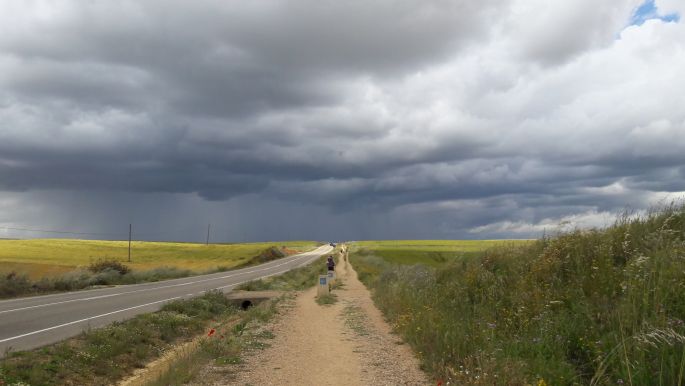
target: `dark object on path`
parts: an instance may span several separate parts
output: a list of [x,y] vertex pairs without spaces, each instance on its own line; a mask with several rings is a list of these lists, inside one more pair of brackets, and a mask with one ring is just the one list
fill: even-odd
[[332,256],[329,256],[327,260],[327,263],[328,271],[334,271],[335,269],[335,263]]

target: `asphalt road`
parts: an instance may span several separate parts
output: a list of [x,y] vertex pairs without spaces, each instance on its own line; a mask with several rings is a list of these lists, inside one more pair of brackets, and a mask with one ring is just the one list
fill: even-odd
[[257,266],[231,271],[159,282],[120,286],[98,289],[0,301],[0,357],[5,356],[8,350],[17,351],[25,350],[56,342],[78,334],[85,329],[101,327],[113,322],[127,319],[139,314],[156,311],[165,303],[172,300],[197,296],[206,291],[216,289],[228,292],[241,283],[260,278],[279,274],[294,268],[311,263],[322,255],[330,252],[333,248],[326,245],[306,253],[291,256]]

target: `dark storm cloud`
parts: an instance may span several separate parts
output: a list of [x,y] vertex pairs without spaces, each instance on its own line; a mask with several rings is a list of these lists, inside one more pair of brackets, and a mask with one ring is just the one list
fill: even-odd
[[[307,130],[320,130],[321,141],[337,130],[333,127],[304,127],[294,136],[298,128],[274,121],[266,131],[258,128],[261,112],[289,108],[308,108],[335,103],[356,90],[344,90],[347,74],[380,75],[411,69],[452,53],[458,44],[487,31],[476,19],[489,12],[487,4],[476,6],[468,2],[425,2],[419,9],[407,3],[391,1],[374,3],[264,2],[258,5],[239,5],[208,1],[201,7],[181,2],[151,2],[114,5],[106,2],[70,3],[61,7],[34,3],[23,7],[16,3],[7,10],[14,19],[6,29],[12,32],[0,41],[7,71],[2,83],[9,115],[28,122],[6,122],[12,132],[5,134],[3,154],[17,153],[30,159],[17,171],[25,176],[5,178],[5,187],[29,188],[30,180],[36,180],[36,187],[45,187],[39,173],[47,171],[57,185],[61,166],[64,175],[77,169],[97,180],[89,171],[96,164],[112,162],[111,156],[139,161],[160,161],[176,171],[176,160],[205,165],[210,172],[246,172],[258,174],[309,174],[321,175],[318,160],[296,159],[263,160],[273,152],[295,153],[301,149],[278,145],[309,140]],[[90,153],[89,142],[80,137],[91,128],[69,130],[76,122],[108,131],[109,142]],[[130,120],[109,122],[106,115],[110,110],[129,116]],[[166,126],[171,122],[185,126],[190,134],[179,138],[174,127]],[[62,164],[44,168],[41,159],[58,156]],[[63,143],[46,143],[40,134],[61,139]],[[175,191],[179,188],[171,181],[159,191]],[[104,168],[100,176],[117,179],[117,175]],[[346,168],[329,161],[334,173]],[[73,187],[71,178],[65,178],[63,188]],[[125,175],[126,163],[117,165]],[[159,168],[151,168],[150,174],[160,173]],[[101,185],[117,185],[114,180]],[[121,186],[147,186],[135,183]],[[219,121],[204,123],[218,116]],[[214,142],[221,144],[215,153]]]
[[[208,0],[200,2],[170,1],[80,2],[8,1],[0,5],[0,189],[0,207],[8,214],[0,223],[21,223],[20,207],[35,204],[63,220],[65,212],[47,208],[56,205],[73,208],[88,201],[90,213],[116,212],[130,201],[144,201],[151,214],[145,221],[152,225],[169,207],[184,208],[178,215],[222,213],[221,204],[257,219],[267,207],[281,222],[302,212],[318,216],[334,213],[342,221],[330,232],[343,232],[357,220],[368,224],[356,237],[478,237],[537,234],[555,221],[573,221],[590,226],[627,206],[643,208],[673,193],[684,192],[685,116],[680,102],[685,84],[682,24],[651,20],[639,26],[626,26],[640,1],[584,1],[552,6],[541,0],[479,1],[287,1],[231,2]],[[104,222],[82,218],[84,228]],[[318,229],[318,225],[300,221],[302,229]],[[261,221],[255,219],[251,233],[258,234]],[[667,0],[663,11],[677,12]],[[278,235],[276,229],[261,234]]]
[[[329,102],[334,99],[328,84],[320,85],[331,77],[360,73],[379,76],[410,70],[452,54],[460,45],[487,31],[487,26],[477,21],[491,12],[493,1],[475,3],[467,1],[450,2],[439,0],[416,5],[401,1],[361,2],[268,1],[257,4],[208,1],[197,3],[156,1],[116,4],[99,1],[87,3],[69,2],[63,5],[16,5],[9,7],[8,18],[14,19],[6,29],[11,31],[0,44],[5,54],[23,68],[18,75],[9,77],[8,88],[22,95],[68,98],[78,103],[89,103],[101,97],[103,106],[126,106],[129,98],[138,103],[140,94],[159,99],[176,111],[202,115],[237,116],[264,110]],[[155,105],[155,100],[149,100],[147,105]]]

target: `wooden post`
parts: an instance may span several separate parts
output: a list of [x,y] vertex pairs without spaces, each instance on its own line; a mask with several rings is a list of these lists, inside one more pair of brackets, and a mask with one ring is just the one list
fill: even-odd
[[132,230],[132,224],[129,224],[129,231],[128,250],[128,261],[130,264],[131,260],[131,248]]

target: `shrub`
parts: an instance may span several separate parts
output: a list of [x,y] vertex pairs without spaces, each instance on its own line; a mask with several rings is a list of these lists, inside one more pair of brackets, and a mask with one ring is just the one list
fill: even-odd
[[89,286],[92,275],[90,272],[78,270],[77,271],[69,272],[61,276],[51,279],[47,279],[45,282],[49,291],[71,291],[85,288]]
[[282,250],[275,246],[272,246],[262,251],[257,255],[252,257],[248,260],[240,265],[239,267],[244,267],[249,266],[256,265],[279,259],[287,255],[284,249]]
[[122,275],[128,274],[131,270],[129,267],[120,262],[116,260],[108,259],[100,259],[88,265],[88,270],[94,273],[100,273],[104,271],[115,271]]
[[166,304],[162,308],[163,311],[168,311],[186,315],[192,317],[197,317],[203,319],[207,319],[212,315],[221,314],[235,309],[230,300],[225,297],[221,291],[208,291],[204,296],[186,300],[176,300]]
[[29,280],[26,275],[20,275],[15,272],[11,272],[6,275],[0,277],[0,297],[8,297],[20,295],[29,292],[31,292],[32,288],[31,282]]
[[144,271],[134,271],[126,275],[121,278],[122,282],[129,284],[133,283],[150,282],[191,276],[193,273],[191,270],[174,267],[160,267]]

